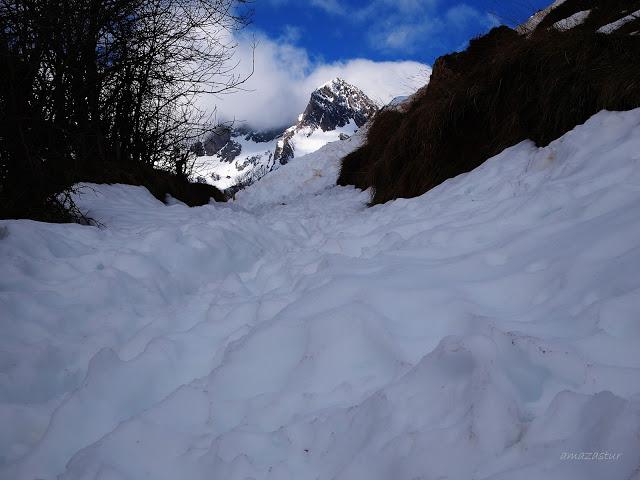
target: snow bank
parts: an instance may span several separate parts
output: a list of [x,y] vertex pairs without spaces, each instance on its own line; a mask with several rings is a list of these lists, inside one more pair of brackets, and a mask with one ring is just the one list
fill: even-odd
[[630,14],[615,21],[601,27],[597,31],[597,32],[606,34],[610,34],[614,32],[626,24],[639,18],[640,18],[640,9]]
[[640,276],[640,110],[622,113],[602,112],[544,149],[525,141],[493,158],[474,171],[448,181],[421,197],[365,208],[367,193],[334,186],[339,157],[357,146],[358,139],[331,144],[276,171],[242,193],[234,204],[198,207],[164,206],[139,187],[89,186],[78,202],[106,226],[99,228],[18,221],[0,221],[1,302],[0,383],[0,479],[55,479],[288,479],[627,479],[638,475],[640,443]]
[[589,16],[592,10],[583,10],[585,11],[580,11],[564,19],[559,20],[552,25],[553,28],[560,31],[567,31],[575,27],[583,24]]

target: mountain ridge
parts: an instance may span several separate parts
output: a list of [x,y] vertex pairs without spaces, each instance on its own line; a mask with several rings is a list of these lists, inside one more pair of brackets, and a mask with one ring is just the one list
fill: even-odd
[[202,142],[198,142],[192,149],[198,157],[195,169],[198,181],[212,184],[223,190],[236,190],[251,183],[295,158],[312,152],[329,142],[347,138],[352,135],[374,116],[379,106],[357,87],[337,77],[316,88],[310,95],[309,102],[304,110],[298,117],[296,123],[288,127],[261,130],[253,129],[246,123],[238,126],[222,125],[213,130]]

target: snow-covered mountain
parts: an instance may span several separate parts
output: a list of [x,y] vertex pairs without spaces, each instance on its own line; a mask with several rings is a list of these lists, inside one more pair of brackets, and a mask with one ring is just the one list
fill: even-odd
[[262,131],[253,130],[245,125],[234,128],[222,126],[213,131],[202,144],[197,146],[198,159],[196,167],[197,174],[205,181],[225,190],[241,185],[249,184],[294,158],[314,152],[329,142],[347,138],[352,135],[370,119],[378,109],[377,105],[359,89],[340,78],[336,78],[316,89],[311,95],[307,106],[294,125],[289,127]]

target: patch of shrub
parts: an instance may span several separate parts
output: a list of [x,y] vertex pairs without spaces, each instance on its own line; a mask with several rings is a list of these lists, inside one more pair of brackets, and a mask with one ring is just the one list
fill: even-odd
[[190,205],[207,203],[210,197],[220,200],[225,197],[214,187],[189,183],[189,162],[196,154],[189,149],[211,128],[212,118],[199,108],[199,96],[235,91],[250,75],[234,74],[236,44],[222,40],[248,23],[252,11],[245,0],[122,0],[115,1],[57,0],[13,0],[0,2],[0,218],[27,218],[51,221],[72,221],[77,216],[69,193],[78,182],[110,183],[119,182],[145,186],[163,200],[168,193]]
[[390,108],[386,108],[378,112],[366,135],[366,141],[364,146],[349,154],[342,162],[342,166],[338,180],[338,185],[353,185],[361,189],[366,189],[369,185],[370,169],[372,164],[369,160],[376,151],[376,141],[393,135],[401,124],[404,114],[396,109]]
[[206,205],[212,199],[217,202],[226,202],[226,197],[219,189],[206,183],[190,182],[187,178],[168,171],[156,169],[146,165],[141,164],[134,167],[129,165],[121,169],[113,168],[108,171],[99,172],[96,178],[85,177],[85,181],[94,181],[98,183],[119,183],[142,186],[148,189],[152,195],[161,201],[165,202],[168,195],[181,201],[191,207]]

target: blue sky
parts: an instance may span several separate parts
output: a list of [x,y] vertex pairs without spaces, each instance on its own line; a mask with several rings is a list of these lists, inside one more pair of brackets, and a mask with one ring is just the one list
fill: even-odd
[[253,6],[255,14],[253,28],[261,31],[272,38],[284,38],[306,49],[312,57],[329,62],[357,57],[375,60],[405,60],[410,59],[431,64],[436,57],[463,47],[470,38],[486,31],[496,24],[521,22],[537,10],[547,6],[551,0],[468,0],[464,2],[440,0],[255,0]]
[[238,46],[234,60],[240,64],[234,72],[240,75],[253,71],[252,76],[241,91],[233,94],[205,98],[203,107],[209,110],[216,109],[218,120],[243,121],[258,129],[290,126],[304,109],[313,90],[333,78],[341,77],[361,89],[381,106],[396,96],[409,95],[428,82],[431,66],[437,56],[465,48],[467,41],[500,23],[514,25],[522,22],[536,11],[547,6],[552,0],[388,0],[253,0],[250,7],[254,10],[253,23],[243,31],[232,33],[233,40]]

